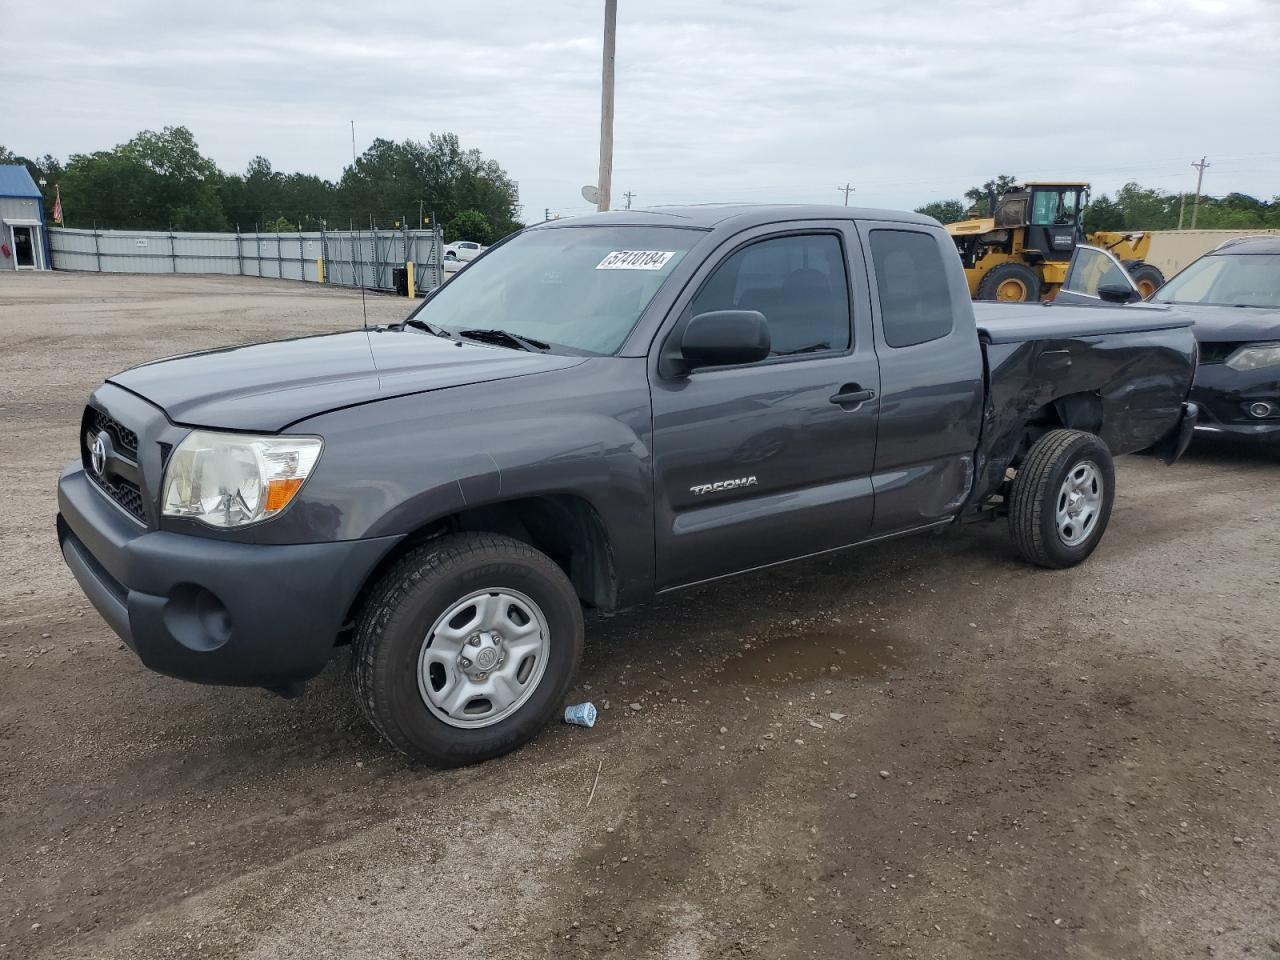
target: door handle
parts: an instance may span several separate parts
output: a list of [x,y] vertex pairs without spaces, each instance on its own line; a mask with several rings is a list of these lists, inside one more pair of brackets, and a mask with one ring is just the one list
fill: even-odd
[[875,391],[861,388],[858,384],[846,384],[835,394],[829,398],[830,402],[849,409],[855,409],[864,403],[875,398]]

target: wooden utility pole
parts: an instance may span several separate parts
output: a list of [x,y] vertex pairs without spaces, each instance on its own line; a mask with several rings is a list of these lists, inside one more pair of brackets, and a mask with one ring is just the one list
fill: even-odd
[[617,0],[605,0],[605,14],[603,47],[600,155],[597,210],[602,212],[610,210],[613,143],[615,56]]
[[623,194],[626,200],[626,204],[625,209],[631,209],[631,203],[634,196],[634,192],[628,191]]
[[1195,229],[1197,224],[1198,212],[1200,204],[1202,181],[1204,170],[1210,165],[1204,156],[1198,163],[1193,162],[1191,165],[1198,170],[1196,191],[1192,214],[1191,225],[1191,229]]
[[848,182],[843,186],[837,186],[837,192],[844,192],[844,206],[848,207],[849,195],[851,193],[856,191]]

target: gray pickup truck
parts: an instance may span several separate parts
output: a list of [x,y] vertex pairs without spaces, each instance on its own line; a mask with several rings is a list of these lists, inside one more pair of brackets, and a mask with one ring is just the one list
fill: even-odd
[[208,352],[146,364],[112,377],[92,395],[82,417],[80,457],[59,478],[58,538],[66,561],[95,607],[149,668],[192,681],[260,686],[291,696],[349,644],[355,693],[373,724],[395,748],[439,766],[498,756],[531,738],[561,706],[583,648],[583,607],[613,610],[664,592],[789,560],[985,517],[1006,517],[1016,549],[1032,563],[1059,568],[1082,562],[1103,537],[1116,491],[1112,455],[1153,448],[1172,463],[1189,440],[1197,411],[1187,401],[1197,350],[1187,322],[1158,309],[991,304],[977,322],[954,245],[936,221],[916,215],[846,208],[758,206],[615,212],[534,226],[493,247],[436,290],[403,324]]

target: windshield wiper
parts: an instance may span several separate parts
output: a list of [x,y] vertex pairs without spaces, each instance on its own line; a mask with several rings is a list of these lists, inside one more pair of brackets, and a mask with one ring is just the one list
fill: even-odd
[[483,342],[507,346],[532,352],[546,352],[551,348],[548,343],[535,339],[511,333],[505,330],[497,329],[471,329],[459,331],[459,336]]
[[411,317],[402,322],[401,327],[415,327],[435,336],[441,337],[453,340],[454,336],[442,328],[423,320]]

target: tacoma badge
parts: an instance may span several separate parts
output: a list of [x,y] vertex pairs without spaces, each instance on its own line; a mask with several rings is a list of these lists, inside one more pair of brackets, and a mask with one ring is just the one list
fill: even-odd
[[714,483],[693,485],[690,490],[694,495],[698,496],[713,492],[719,492],[753,486],[759,484],[755,475],[729,480],[719,481]]

